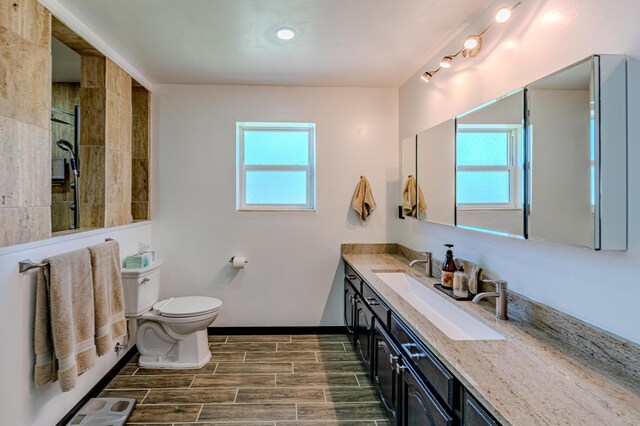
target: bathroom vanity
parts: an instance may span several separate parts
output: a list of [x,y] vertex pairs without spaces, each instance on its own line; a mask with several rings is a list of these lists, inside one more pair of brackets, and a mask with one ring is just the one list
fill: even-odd
[[[435,280],[425,276],[423,271],[408,267],[409,259],[386,246],[371,245],[369,250],[352,245],[342,249],[345,268],[344,292],[345,298],[345,322],[352,341],[394,425],[621,424],[640,424],[640,382],[637,377],[638,357],[637,346],[630,346],[628,374],[621,374],[605,363],[592,358],[535,331],[531,325],[517,318],[506,321],[495,320],[493,308],[464,302],[445,301],[456,306],[444,306],[460,311],[464,321],[478,324],[480,328],[461,333],[425,316],[411,297],[424,297],[418,292],[432,292],[429,297],[446,298],[431,288]],[[424,285],[404,295],[388,277],[405,274],[414,285]]]

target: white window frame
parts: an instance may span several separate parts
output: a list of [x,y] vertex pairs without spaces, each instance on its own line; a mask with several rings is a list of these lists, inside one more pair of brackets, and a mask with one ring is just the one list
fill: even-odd
[[496,124],[492,124],[482,125],[474,124],[472,125],[458,125],[458,133],[481,133],[485,132],[490,133],[503,132],[508,134],[508,164],[503,166],[502,165],[488,166],[483,165],[473,166],[468,165],[462,166],[456,165],[456,177],[458,172],[469,171],[507,171],[509,174],[509,203],[458,203],[456,199],[457,208],[460,210],[496,210],[519,209],[522,207],[522,202],[521,183],[523,178],[522,174],[522,170],[519,166],[522,157],[521,144],[517,142],[522,141],[522,127],[518,125]]
[[[315,123],[256,122],[236,122],[236,134],[237,180],[236,185],[237,211],[315,211],[316,205],[315,191],[316,187],[315,164]],[[248,130],[255,131],[306,132],[308,136],[308,165],[246,165],[244,159],[244,133]],[[248,171],[305,171],[307,176],[306,202],[298,204],[246,204],[246,175]]]

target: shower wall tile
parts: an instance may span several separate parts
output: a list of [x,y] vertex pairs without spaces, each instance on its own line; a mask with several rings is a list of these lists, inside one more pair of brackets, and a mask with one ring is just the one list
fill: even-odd
[[41,4],[36,1],[28,0],[0,1],[0,26],[5,28],[31,43],[37,46],[48,50],[50,46],[50,14]]
[[88,89],[105,89],[106,79],[105,73],[106,71],[106,60],[104,56],[81,56],[81,87]]
[[105,204],[89,203],[80,203],[80,228],[101,228],[105,226]]
[[142,159],[147,160],[149,157],[149,146],[150,124],[149,113],[150,115],[150,94],[145,88],[134,88],[132,92],[132,115],[133,119],[132,128],[132,159]]
[[122,225],[123,224],[127,224],[132,222],[131,207],[131,203],[114,203],[106,205],[106,221],[105,226],[109,227]]
[[149,180],[149,162],[145,159],[132,159],[132,201],[143,202],[148,201],[149,188],[148,184]]
[[[7,27],[0,24],[0,84],[0,116],[10,118],[39,127],[49,129],[49,117],[51,85],[51,74],[45,70],[50,70],[51,64],[51,57],[48,46],[42,46],[22,37],[20,33],[30,33],[27,29],[19,28],[20,34],[9,29],[20,23]],[[40,23],[48,32],[48,21]]]
[[0,207],[48,206],[51,200],[50,185],[51,176],[50,147],[50,135],[48,130],[15,120],[0,116]]
[[73,211],[69,207],[72,202],[66,201],[53,201],[51,205],[51,222],[52,232],[56,232],[63,231],[70,229],[70,225],[73,221]]
[[106,58],[106,71],[107,89],[125,100],[130,104],[132,87],[132,79],[125,71],[112,61]]
[[49,238],[51,233],[51,220],[50,206],[33,207],[0,208],[0,238],[1,246],[10,246]]
[[82,181],[80,187],[80,199],[82,203],[88,203],[105,204],[105,148],[101,146],[87,146],[81,145],[80,156],[80,162],[83,171],[81,175]]
[[142,202],[134,201],[131,203],[132,217],[133,220],[148,220],[150,216],[149,207],[149,203],[145,201]]
[[106,99],[106,91],[102,88],[89,88],[81,87],[81,121],[80,125],[81,129],[81,145],[104,146],[105,142]]

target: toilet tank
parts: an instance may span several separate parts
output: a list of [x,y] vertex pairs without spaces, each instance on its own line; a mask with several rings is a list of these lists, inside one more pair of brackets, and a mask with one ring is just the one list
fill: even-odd
[[151,308],[155,302],[159,301],[160,279],[159,273],[162,263],[162,259],[156,259],[151,265],[145,268],[137,269],[122,269],[121,272],[124,290],[125,306],[125,316],[136,316],[145,312]]

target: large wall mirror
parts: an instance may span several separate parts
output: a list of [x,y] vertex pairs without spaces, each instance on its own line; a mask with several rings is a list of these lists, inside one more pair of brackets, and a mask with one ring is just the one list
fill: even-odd
[[528,233],[531,239],[599,249],[626,249],[626,61],[623,55],[603,55],[589,58],[568,68],[537,81],[527,86],[528,133],[530,164],[529,173],[530,187],[529,192]]
[[455,161],[457,226],[487,231],[524,238],[524,145],[523,118],[524,92],[520,90],[462,115],[457,118],[456,135],[456,163]]
[[451,225],[455,225],[455,121],[452,119],[417,134],[418,185],[419,219],[430,222]]

